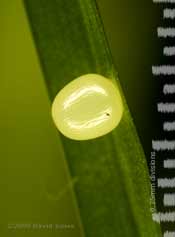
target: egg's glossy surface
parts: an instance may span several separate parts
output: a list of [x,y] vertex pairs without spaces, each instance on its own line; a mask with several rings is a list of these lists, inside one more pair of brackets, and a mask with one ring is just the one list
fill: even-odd
[[52,116],[55,124],[59,131],[67,137],[76,140],[86,140],[96,138],[106,134],[113,130],[119,123],[122,117],[123,112],[123,108],[122,101],[119,91],[116,85],[108,79],[100,75],[96,74],[86,74],[74,80],[67,85],[58,93],[53,102],[52,107]]

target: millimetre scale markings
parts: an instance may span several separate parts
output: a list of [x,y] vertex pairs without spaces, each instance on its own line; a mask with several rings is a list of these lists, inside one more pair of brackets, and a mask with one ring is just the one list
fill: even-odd
[[175,237],[175,232],[171,232],[167,231],[165,232],[163,237]]
[[164,122],[163,125],[163,130],[165,131],[172,132],[170,131],[175,131],[175,122]]
[[166,159],[168,160],[164,160],[164,168],[170,169],[174,169],[175,167],[175,159]]
[[175,111],[175,103],[161,103],[163,102],[157,104],[157,106],[158,112],[165,113],[174,113]]
[[163,65],[159,66],[152,66],[152,71],[153,75],[157,76],[160,75],[166,75],[164,76],[169,75],[175,75],[175,66],[173,65]]
[[163,16],[166,20],[166,18],[174,19],[175,17],[175,9],[171,9],[166,8],[166,10],[165,8],[163,12]]
[[163,54],[166,56],[174,56],[175,54],[175,46],[170,46],[172,47],[168,46],[170,47],[166,46],[165,46],[163,50]]
[[158,186],[158,187],[163,188],[175,188],[175,178],[160,178],[157,180]]
[[175,3],[175,0],[153,0],[154,3]]
[[152,146],[154,150],[159,151],[166,151],[166,150],[168,151],[175,150],[175,140],[169,141],[171,140],[152,140]]
[[[175,192],[165,190],[168,189],[174,190],[175,186],[175,177],[158,177],[157,180],[157,185],[159,189],[165,189],[162,202],[166,208],[168,207],[169,211],[165,212],[153,213],[152,216],[153,220],[159,223],[166,222],[172,222],[174,225],[175,219],[175,213],[174,209],[175,205]],[[170,133],[175,130],[175,120],[172,120],[171,117],[167,118],[167,116],[172,116],[175,112],[175,101],[169,101],[170,98],[166,98],[171,96],[175,94],[175,82],[164,82],[162,89],[162,93],[165,97],[166,101],[160,101],[156,103],[157,107],[157,111],[163,115],[166,114],[166,120],[163,121],[162,126],[164,133]],[[162,25],[162,24],[157,27],[157,37],[162,41],[175,38],[175,29],[174,25],[175,13],[175,0],[151,0],[155,3],[162,4],[166,4],[163,8],[162,13],[163,19],[166,23],[166,26]],[[164,152],[168,151],[169,157],[164,157],[163,163],[163,167],[166,171],[173,170],[174,172],[175,166],[174,152],[175,150],[175,140],[169,139],[158,139],[152,140],[152,147],[154,151],[160,152]],[[155,76],[166,79],[175,79],[175,63],[167,64],[159,65],[152,65],[152,74],[155,78]],[[162,54],[166,59],[175,56],[175,45],[170,45],[166,42],[162,50]],[[170,230],[166,229],[163,234],[163,237],[175,237],[175,230]],[[167,23],[171,24],[167,27]],[[170,152],[172,152],[172,158],[170,153]],[[173,208],[173,211],[170,210]]]
[[164,196],[164,201],[163,199],[164,206],[169,206],[167,207],[174,206],[175,206],[175,193],[169,194],[171,193],[165,193]]
[[169,27],[158,27],[157,30],[158,37],[163,37],[164,38],[171,37],[171,38],[175,37],[175,28]]
[[163,88],[163,92],[165,95],[168,94],[174,94],[175,92],[175,84],[165,84]]
[[175,220],[175,212],[166,212],[162,213],[164,212],[161,212],[157,213],[153,213],[152,216],[153,220],[160,223],[161,222],[174,222]]

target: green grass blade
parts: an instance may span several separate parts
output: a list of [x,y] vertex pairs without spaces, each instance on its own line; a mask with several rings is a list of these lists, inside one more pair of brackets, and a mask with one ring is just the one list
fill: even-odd
[[[161,237],[159,226],[152,221],[150,210],[150,184],[145,157],[130,114],[123,95],[124,107],[124,113],[123,118],[119,126],[111,133],[103,137],[93,140],[81,142],[70,140],[60,135],[71,176],[75,179],[74,190],[84,231],[86,237]],[[34,37],[39,54],[43,72],[51,101],[60,89],[73,79],[83,74],[90,73],[98,73],[103,75],[116,81],[120,87],[110,53],[98,12],[94,0],[25,0],[25,4]]]

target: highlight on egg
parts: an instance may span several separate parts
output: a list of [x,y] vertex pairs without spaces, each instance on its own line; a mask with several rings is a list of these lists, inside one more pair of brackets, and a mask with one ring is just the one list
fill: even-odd
[[52,106],[52,117],[55,124],[58,130],[65,136],[71,139],[78,140],[87,140],[96,138],[104,135],[110,132],[117,127],[122,118],[123,111],[123,107],[122,100],[119,90],[116,84],[109,79],[97,74],[85,74],[75,79],[66,85],[63,89],[59,91],[54,100]]

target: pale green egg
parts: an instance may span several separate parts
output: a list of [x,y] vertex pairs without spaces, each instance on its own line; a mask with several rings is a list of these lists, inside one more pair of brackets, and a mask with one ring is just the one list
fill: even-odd
[[108,133],[114,129],[119,123],[122,117],[123,112],[123,108],[121,96],[116,84],[115,84],[110,80],[100,75],[96,74],[86,74],[72,81],[68,84],[58,93],[53,102],[52,107],[52,116],[55,124],[59,131],[67,137],[71,139],[78,140],[84,140],[93,139],[104,135]]

